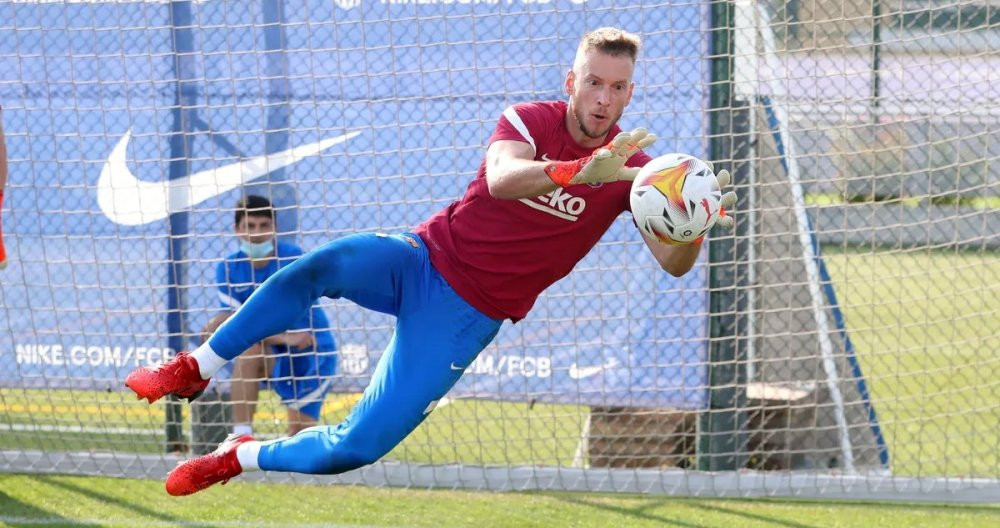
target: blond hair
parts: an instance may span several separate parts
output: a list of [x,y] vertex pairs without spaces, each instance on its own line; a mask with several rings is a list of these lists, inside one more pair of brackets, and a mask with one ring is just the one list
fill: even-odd
[[581,39],[577,49],[576,62],[581,61],[587,52],[594,50],[612,56],[627,56],[635,63],[641,46],[641,39],[638,35],[613,27],[601,27],[585,34]]

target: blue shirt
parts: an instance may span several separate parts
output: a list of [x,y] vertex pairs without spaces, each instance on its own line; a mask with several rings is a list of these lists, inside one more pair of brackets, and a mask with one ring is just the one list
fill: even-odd
[[[297,245],[278,241],[275,247],[275,257],[268,260],[267,266],[255,269],[246,254],[241,250],[230,255],[217,265],[216,278],[219,299],[222,306],[234,311],[244,303],[262,282],[274,274],[281,268],[290,264],[304,253]],[[318,303],[314,303],[310,310],[302,314],[288,330],[313,329],[318,351],[332,351],[336,349],[328,318]]]

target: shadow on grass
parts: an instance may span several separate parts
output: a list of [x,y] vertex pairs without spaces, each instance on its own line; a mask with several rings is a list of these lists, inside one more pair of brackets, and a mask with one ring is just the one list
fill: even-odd
[[[639,506],[629,507],[603,503],[586,496],[560,492],[542,493],[561,501],[611,512],[636,518],[664,523],[675,526],[694,526],[686,522],[672,519],[663,515],[647,513],[647,510],[673,504],[685,504],[695,509],[706,511],[792,528],[819,528],[824,524],[808,524],[779,518],[772,516],[742,511],[736,506],[751,504],[793,507],[797,506],[824,508],[843,507],[869,510],[904,509],[909,512],[917,512],[942,514],[961,513],[983,514],[1000,518],[1000,500],[995,504],[961,504],[890,501],[865,501],[782,498],[718,498],[662,497],[628,494],[622,494],[619,498],[644,501]],[[739,520],[734,520],[733,525],[740,526]]]
[[[61,488],[69,492],[81,495],[110,506],[114,506],[135,512],[137,515],[141,515],[156,519],[164,523],[175,523],[179,525],[212,527],[214,524],[193,521],[163,513],[159,511],[136,504],[140,497],[136,496],[128,501],[118,497],[82,487],[66,481],[46,476],[37,476],[36,480],[55,487]],[[122,480],[123,485],[127,485],[130,480]],[[137,525],[142,519],[136,519]]]
[[931,502],[898,501],[844,500],[834,500],[762,497],[754,499],[717,499],[721,500],[730,500],[736,502],[754,502],[778,505],[786,505],[793,506],[797,505],[812,506],[838,506],[871,509],[883,509],[887,507],[902,508],[912,511],[935,512],[948,513],[958,511],[969,513],[985,513],[1000,516],[1000,496],[995,504],[982,504]]
[[[627,507],[603,503],[582,496],[560,493],[542,493],[557,500],[584,507],[589,507],[630,517],[640,520],[646,520],[671,526],[686,527],[695,527],[699,525],[657,514],[647,513],[647,510],[672,504],[687,504],[697,509],[734,516],[744,520],[751,520],[769,523],[775,526],[785,526],[791,528],[822,528],[822,524],[812,525],[789,521],[766,515],[751,513],[714,505],[691,501],[686,499],[666,498],[653,498],[645,496],[623,495],[622,498],[643,500],[643,504],[633,507]],[[734,520],[733,526],[741,526],[740,520]]]
[[0,490],[0,525],[7,525],[63,526],[86,527],[100,525],[95,523],[84,523],[61,516],[55,513],[15,499]]

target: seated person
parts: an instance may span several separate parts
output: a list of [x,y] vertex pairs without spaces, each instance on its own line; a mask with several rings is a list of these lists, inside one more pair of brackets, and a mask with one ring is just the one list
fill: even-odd
[[[288,434],[292,435],[318,423],[325,395],[330,389],[336,369],[336,348],[328,320],[318,303],[314,303],[286,332],[265,338],[243,353],[235,363],[230,390],[232,405],[233,434],[252,434],[252,424],[260,387],[269,387],[277,393],[288,410]],[[220,302],[229,310],[212,318],[205,327],[205,335],[210,336],[237,309],[244,303],[261,283],[303,254],[302,249],[292,244],[275,241],[275,210],[266,198],[250,195],[240,200],[235,212],[235,229],[241,249],[229,256],[216,267]]]

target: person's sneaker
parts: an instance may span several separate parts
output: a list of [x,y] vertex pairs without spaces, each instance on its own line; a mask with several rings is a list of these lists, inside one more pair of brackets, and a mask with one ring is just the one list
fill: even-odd
[[230,479],[242,473],[242,468],[239,463],[236,450],[239,445],[255,439],[250,435],[231,435],[211,453],[194,458],[181,463],[167,475],[165,486],[167,492],[173,496],[189,495],[207,488],[217,483],[225,484]]
[[150,404],[167,394],[173,394],[181,398],[186,398],[190,402],[200,396],[210,381],[202,379],[196,360],[185,353],[179,353],[176,357],[155,368],[141,367],[134,370],[126,377],[125,384],[137,394],[138,399],[147,399]]

